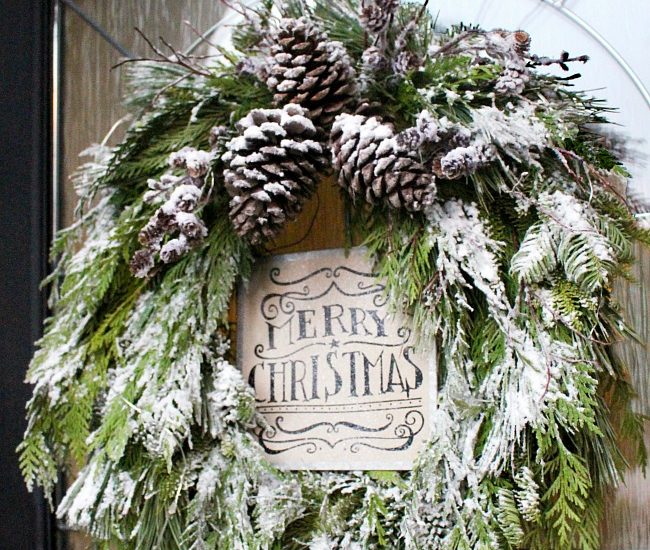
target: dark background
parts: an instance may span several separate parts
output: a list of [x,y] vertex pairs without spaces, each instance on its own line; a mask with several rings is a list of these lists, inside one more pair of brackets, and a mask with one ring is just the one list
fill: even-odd
[[23,381],[35,340],[40,336],[42,321],[46,310],[44,295],[39,289],[39,283],[47,271],[46,251],[50,236],[50,126],[51,108],[50,85],[50,44],[51,2],[47,0],[0,0],[0,213],[0,382],[0,549],[14,550],[54,548],[53,522],[41,495],[28,493],[19,472],[16,451],[25,427],[24,411],[31,390]]

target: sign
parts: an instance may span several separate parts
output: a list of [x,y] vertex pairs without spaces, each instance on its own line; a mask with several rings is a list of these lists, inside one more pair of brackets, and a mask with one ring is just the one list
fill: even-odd
[[256,434],[270,462],[286,469],[343,470],[368,469],[408,469],[428,436],[428,414],[435,376],[432,350],[420,353],[414,348],[414,336],[407,319],[389,313],[383,283],[372,273],[365,249],[355,248],[346,256],[344,250],[328,250],[271,257],[258,264],[247,286],[241,289],[239,298],[238,357],[243,374],[255,391],[257,410],[266,418],[267,426]]

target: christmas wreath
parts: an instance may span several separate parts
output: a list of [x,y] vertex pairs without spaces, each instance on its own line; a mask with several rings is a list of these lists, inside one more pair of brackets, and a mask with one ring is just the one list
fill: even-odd
[[[611,344],[631,334],[612,296],[613,279],[628,273],[635,241],[650,242],[650,233],[638,224],[623,189],[627,174],[602,133],[607,107],[570,87],[572,63],[588,61],[565,53],[556,59],[531,55],[528,33],[459,26],[440,31],[424,5],[388,0],[263,1],[254,8],[238,7],[244,21],[234,29],[231,49],[220,48],[217,60],[154,49],[157,57],[128,65],[132,85],[127,100],[139,117],[115,149],[97,145],[74,179],[80,196],[76,223],[60,232],[53,245],[52,312],[27,376],[34,389],[19,460],[27,483],[52,492],[60,467],[81,469],[56,512],[70,527],[88,531],[102,548],[267,548],[598,549],[599,525],[606,489],[618,483],[627,464],[618,444],[631,437],[643,462],[642,419],[628,407],[634,392]],[[411,315],[420,338],[437,344],[439,393],[431,416],[432,436],[411,472],[285,472],[268,464],[251,432],[259,422],[252,391],[233,364],[227,312],[233,290],[288,222],[294,220],[327,172],[332,172],[346,201],[346,230],[364,242],[386,284],[391,306]],[[558,64],[566,76],[550,76],[538,68]]]

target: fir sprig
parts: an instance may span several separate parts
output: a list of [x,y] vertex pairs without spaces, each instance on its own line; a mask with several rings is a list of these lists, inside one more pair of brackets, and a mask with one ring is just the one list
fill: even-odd
[[[58,236],[52,251],[61,261],[52,277],[54,310],[27,377],[36,387],[28,408],[28,428],[19,450],[21,468],[29,486],[40,485],[51,494],[60,468],[73,462],[82,469],[57,510],[70,526],[90,532],[102,547],[143,548],[414,548],[451,549],[504,548],[596,550],[605,489],[618,482],[632,458],[646,465],[642,417],[631,410],[632,391],[625,368],[612,352],[612,343],[631,335],[611,294],[614,279],[627,274],[637,243],[650,243],[650,232],[637,222],[620,186],[626,171],[592,124],[604,122],[608,107],[565,86],[565,82],[536,72],[525,35],[460,27],[442,35],[420,4],[402,4],[379,38],[367,35],[359,19],[360,4],[354,0],[268,1],[245,13],[245,23],[235,30],[235,52],[223,52],[223,61],[194,73],[172,63],[133,65],[130,106],[140,116],[116,150],[102,149],[77,177],[81,196],[78,223]],[[431,437],[411,473],[280,472],[265,461],[250,431],[257,425],[253,392],[230,363],[227,314],[234,287],[248,276],[256,254],[230,226],[219,143],[251,109],[271,107],[273,98],[263,79],[265,39],[277,23],[276,6],[281,17],[310,17],[330,39],[340,41],[360,72],[362,55],[372,44],[384,58],[373,76],[365,72],[358,103],[382,104],[382,115],[421,146],[420,159],[438,178],[438,194],[424,210],[411,214],[382,205],[360,207],[346,199],[352,228],[375,261],[392,308],[410,316],[424,350],[437,355],[439,392],[432,406]],[[127,263],[138,246],[138,232],[155,209],[141,199],[148,182],[169,170],[169,155],[185,146],[208,150],[211,127],[220,126],[211,169],[215,177],[210,201],[202,210],[209,236],[174,265],[164,266],[143,282],[130,276]],[[637,457],[624,457],[618,439],[631,439]],[[452,151],[460,169],[444,172],[442,159]],[[242,52],[251,51],[259,72],[240,64]]]

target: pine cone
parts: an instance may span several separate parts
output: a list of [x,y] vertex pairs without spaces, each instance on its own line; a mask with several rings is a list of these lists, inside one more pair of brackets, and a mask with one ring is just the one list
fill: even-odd
[[213,151],[219,148],[220,145],[227,141],[228,130],[226,126],[221,125],[219,126],[215,126],[210,130],[209,137],[209,142],[210,146]]
[[[182,168],[186,170],[188,175],[195,180],[199,180],[205,176],[209,169],[212,160],[212,156],[209,152],[197,150],[192,147],[185,147],[180,150],[171,154],[169,158],[169,163],[172,168]],[[203,185],[203,180],[194,182],[195,185],[199,184]]]
[[305,18],[298,19],[283,19],[277,30],[271,37],[272,44],[268,70],[271,75],[266,83],[274,94],[274,100],[277,105],[292,103],[300,104],[309,111],[309,115],[317,126],[329,126],[336,115],[344,111],[346,106],[353,100],[355,91],[355,72],[352,66],[352,62],[341,43],[327,40],[326,35]]
[[515,44],[515,49],[522,57],[528,54],[530,47],[531,39],[530,35],[526,32],[522,30],[518,30],[513,33],[513,40]]
[[372,34],[381,34],[388,26],[399,6],[399,0],[371,0],[366,4],[362,3],[359,19],[363,29]]
[[417,152],[400,147],[392,125],[382,123],[380,119],[375,117],[368,118],[362,115],[343,114],[337,117],[334,123],[331,136],[334,166],[338,173],[338,183],[355,199],[360,196],[372,204],[385,199],[393,208],[404,208],[410,211],[418,211],[431,202],[435,191],[435,185],[432,175],[417,159]]
[[176,262],[191,250],[192,242],[182,233],[176,238],[171,239],[160,249],[160,259],[167,264]]
[[434,170],[439,177],[447,179],[457,179],[475,172],[493,161],[496,156],[496,152],[492,146],[484,144],[473,144],[471,145],[458,147],[453,149],[440,158],[438,163],[435,164]]
[[511,96],[522,94],[526,86],[530,80],[530,76],[529,71],[523,60],[518,60],[506,63],[502,73],[495,84],[495,92],[500,95]]
[[144,248],[135,252],[131,260],[129,265],[131,273],[138,278],[144,278],[149,274],[154,267],[155,263],[153,250],[148,248]]
[[362,72],[371,74],[388,69],[388,61],[383,50],[375,46],[369,46],[362,54]]
[[138,239],[139,243],[148,248],[156,248],[162,240],[165,234],[175,229],[176,224],[175,215],[166,213],[163,209],[158,209],[143,228],[139,231]]
[[[163,175],[160,180],[148,179],[149,190],[144,194],[144,201],[149,204],[162,202],[161,206],[156,210],[147,223],[139,232],[138,239],[143,248],[135,252],[130,263],[130,268],[133,275],[139,278],[148,277],[155,265],[156,254],[165,264],[176,261],[204,239],[207,235],[207,228],[194,212],[200,206],[206,177],[215,154],[188,147],[184,148],[171,154],[168,160],[170,168],[183,168],[186,172],[185,176],[177,176],[168,173]],[[180,236],[163,244],[165,237],[180,230]]]
[[414,151],[420,148],[424,141],[422,132],[416,127],[411,127],[401,132],[395,136],[395,142],[399,149],[410,151]]
[[278,234],[286,221],[294,219],[314,190],[320,176],[326,171],[328,165],[324,145],[314,140],[318,132],[308,116],[308,111],[299,105],[289,104],[282,109],[255,109],[236,125],[242,135],[231,140],[226,147],[230,150],[222,157],[228,166],[224,173],[226,189],[232,197],[230,215],[237,233],[255,245]]

